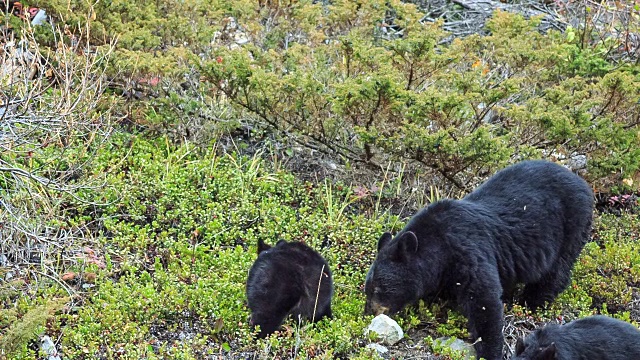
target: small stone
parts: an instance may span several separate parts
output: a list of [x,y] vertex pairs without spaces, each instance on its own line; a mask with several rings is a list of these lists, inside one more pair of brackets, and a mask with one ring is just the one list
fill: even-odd
[[442,337],[435,340],[434,342],[440,346],[447,346],[453,350],[459,351],[463,352],[465,356],[464,359],[467,360],[471,360],[476,358],[476,353],[473,345],[467,343],[462,340],[456,338],[446,337]]
[[235,43],[239,45],[243,45],[249,42],[249,38],[243,33],[239,32],[235,34],[234,39]]
[[235,18],[233,17],[228,17],[223,20],[226,24],[226,29],[229,30],[236,30],[238,27],[238,25]]
[[582,154],[573,154],[566,160],[565,165],[566,167],[573,171],[584,169],[587,167],[587,159],[586,155]]
[[32,20],[32,25],[42,25],[46,22],[48,18],[45,10],[41,9],[38,9],[38,11]]
[[51,339],[50,337],[45,335],[41,338],[41,342],[40,347],[41,347],[41,351],[48,356],[47,360],[61,360],[60,356],[58,354],[54,343]]
[[372,332],[376,333],[378,338],[386,345],[392,345],[396,343],[402,339],[404,334],[398,323],[384,314],[380,314],[373,319],[370,325],[366,328],[365,335],[366,335]]
[[381,355],[383,355],[389,351],[388,348],[382,345],[375,343],[371,343],[366,346],[366,348],[377,350],[376,351]]

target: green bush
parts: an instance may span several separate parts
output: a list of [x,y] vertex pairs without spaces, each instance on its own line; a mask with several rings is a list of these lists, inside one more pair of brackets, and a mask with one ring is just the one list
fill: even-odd
[[[588,159],[588,176],[597,187],[607,187],[635,174],[640,167],[637,103],[640,99],[640,82],[632,66],[615,67],[596,51],[582,47],[556,31],[543,36],[537,30],[538,19],[525,20],[518,16],[498,11],[488,25],[491,35],[469,37],[448,42],[448,35],[439,24],[420,24],[414,7],[398,2],[358,9],[368,19],[383,19],[386,11],[396,11],[395,23],[403,29],[402,37],[381,36],[382,23],[373,21],[355,25],[345,35],[314,42],[310,35],[275,52],[255,44],[233,49],[218,49],[217,60],[201,62],[201,69],[213,85],[235,105],[255,115],[260,123],[278,130],[287,130],[331,153],[354,162],[383,164],[388,161],[406,162],[430,169],[461,189],[468,190],[486,175],[518,158],[545,157],[569,158],[585,154]],[[305,20],[294,16],[301,13],[294,12],[292,22]]]
[[[597,189],[616,191],[639,185],[620,180],[637,179],[640,166],[637,104],[640,99],[637,65],[613,63],[608,57],[611,42],[590,44],[585,38],[587,29],[568,29],[565,34],[552,31],[545,35],[538,32],[539,19],[528,19],[498,11],[487,24],[488,36],[473,35],[459,40],[442,30],[442,23],[420,23],[422,15],[414,5],[399,0],[358,2],[340,1],[325,3],[304,0],[287,3],[219,0],[171,2],[163,1],[114,1],[92,4],[57,0],[47,4],[52,14],[68,25],[69,32],[85,32],[89,25],[91,44],[100,47],[116,36],[120,39],[110,69],[114,76],[134,75],[134,80],[143,82],[147,73],[163,74],[166,94],[138,107],[149,119],[135,115],[135,122],[150,123],[169,133],[178,129],[176,138],[189,137],[199,128],[232,127],[238,123],[202,113],[197,108],[226,108],[226,100],[235,106],[234,119],[248,115],[254,129],[265,128],[333,155],[345,162],[378,166],[392,162],[407,162],[412,172],[426,174],[466,192],[489,174],[516,159],[545,157],[567,160],[586,155],[588,176]],[[176,85],[183,77],[199,78],[192,70],[195,64],[207,81],[195,91],[183,95]],[[236,43],[238,33],[249,42],[241,46]],[[196,127],[190,119],[202,119]]]

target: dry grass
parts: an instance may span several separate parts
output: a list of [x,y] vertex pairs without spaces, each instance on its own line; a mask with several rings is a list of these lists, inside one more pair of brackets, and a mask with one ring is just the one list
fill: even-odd
[[88,202],[78,195],[83,190],[102,186],[100,179],[83,179],[83,170],[93,159],[97,150],[107,141],[113,129],[111,114],[113,103],[104,95],[107,84],[104,69],[113,49],[113,44],[99,52],[89,48],[80,48],[77,41],[73,41],[58,28],[55,32],[57,47],[46,51],[39,47],[29,29],[23,29],[21,33],[5,38],[0,53],[0,168],[0,245],[0,264],[4,271],[3,280],[25,277],[48,278],[59,283],[71,293],[71,289],[58,278],[67,263],[75,263],[82,244],[92,243],[86,229],[68,224],[64,214],[68,202]]

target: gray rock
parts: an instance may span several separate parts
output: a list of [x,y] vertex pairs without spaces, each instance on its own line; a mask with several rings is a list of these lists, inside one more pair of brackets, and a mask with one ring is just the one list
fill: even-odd
[[566,160],[565,165],[566,167],[573,171],[584,169],[587,167],[587,159],[586,155],[582,154],[573,154]]
[[386,354],[389,350],[385,346],[375,343],[371,343],[366,346],[366,348],[377,350],[376,351],[381,355],[382,355]]
[[48,356],[46,360],[62,360],[57,352],[54,342],[52,341],[50,337],[45,335],[41,338],[41,342],[40,347],[41,347],[41,351]]
[[404,334],[398,323],[384,314],[380,314],[373,319],[371,323],[367,328],[365,332],[365,336],[372,332],[376,333],[379,340],[381,340],[384,344],[388,345],[392,345],[396,343],[401,340]]
[[46,11],[42,9],[39,9],[35,16],[32,20],[32,25],[42,25],[46,22],[48,18],[46,14]]
[[238,25],[236,19],[233,17],[231,16],[225,19],[225,20],[227,24],[226,25],[225,29],[228,30],[234,30],[238,29]]
[[460,339],[448,337],[442,337],[435,340],[433,342],[441,346],[447,346],[454,350],[463,352],[465,355],[464,360],[471,360],[476,359],[476,353],[474,348],[472,344],[467,343]]
[[249,42],[249,37],[248,39],[247,35],[242,32],[237,32],[234,36],[234,40],[236,44],[241,45],[243,45]]

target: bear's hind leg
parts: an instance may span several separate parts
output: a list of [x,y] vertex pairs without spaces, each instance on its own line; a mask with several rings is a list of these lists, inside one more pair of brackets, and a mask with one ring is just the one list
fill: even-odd
[[555,300],[558,295],[570,284],[571,270],[567,265],[553,267],[548,273],[544,275],[540,281],[533,283],[526,284],[521,300],[521,305],[525,305],[533,311],[545,306],[545,303],[549,303]]
[[545,305],[545,303],[554,301],[559,294],[566,289],[570,282],[573,265],[578,257],[585,243],[589,240],[591,223],[589,217],[580,221],[577,218],[570,228],[565,228],[565,233],[568,234],[560,251],[555,263],[540,280],[534,283],[526,284],[521,301],[521,305],[527,305],[530,309],[535,310]]

